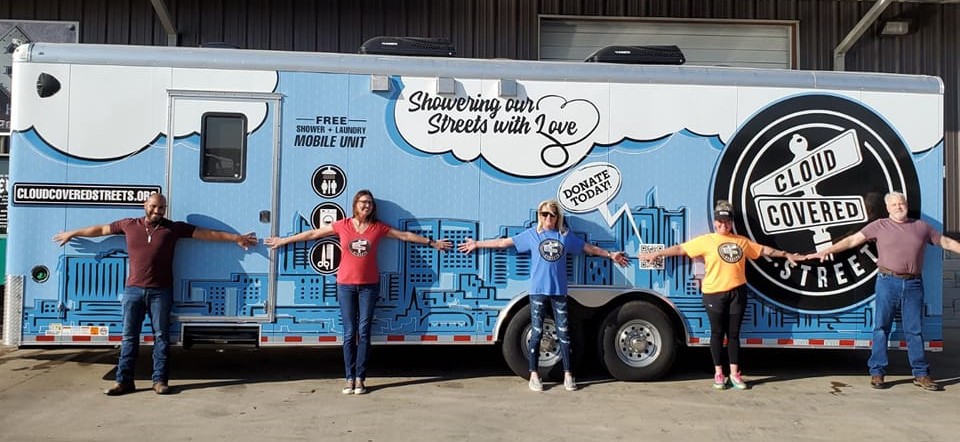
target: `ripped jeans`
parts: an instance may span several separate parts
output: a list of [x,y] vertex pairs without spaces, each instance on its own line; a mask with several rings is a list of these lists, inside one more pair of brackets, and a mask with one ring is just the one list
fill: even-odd
[[531,332],[528,344],[529,351],[528,356],[528,367],[531,372],[539,370],[539,356],[543,331],[544,313],[544,304],[549,302],[552,307],[555,327],[559,341],[563,367],[565,372],[571,372],[570,349],[570,334],[568,328],[568,322],[567,296],[529,295],[531,310]]

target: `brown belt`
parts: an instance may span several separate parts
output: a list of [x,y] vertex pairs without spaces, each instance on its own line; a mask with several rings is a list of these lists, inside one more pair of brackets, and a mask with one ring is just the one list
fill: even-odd
[[894,272],[888,269],[882,267],[878,267],[878,271],[882,274],[895,277],[902,279],[908,280],[920,278],[921,275],[917,275],[908,273],[902,273]]

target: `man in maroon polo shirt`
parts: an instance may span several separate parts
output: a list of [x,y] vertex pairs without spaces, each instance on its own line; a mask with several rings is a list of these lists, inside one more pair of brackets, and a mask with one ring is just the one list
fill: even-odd
[[922,335],[922,323],[924,307],[924,295],[922,275],[924,253],[927,245],[936,245],[956,253],[960,253],[960,242],[946,236],[923,220],[908,218],[907,197],[901,192],[889,192],[884,199],[889,217],[876,219],[857,232],[814,254],[807,255],[806,259],[832,260],[832,254],[856,247],[870,240],[875,240],[878,254],[873,336],[871,356],[868,360],[871,387],[881,390],[890,386],[885,379],[886,369],[888,365],[888,342],[896,312],[900,310],[902,328],[907,347],[907,353],[913,377],[913,384],[928,391],[941,391],[941,386],[930,376],[929,365],[924,354],[924,341]]
[[153,356],[153,390],[158,394],[168,394],[170,390],[168,385],[169,321],[173,302],[172,295],[173,276],[172,267],[176,243],[179,238],[191,238],[208,241],[234,242],[245,249],[259,242],[253,232],[243,235],[201,228],[184,222],[175,222],[163,217],[167,207],[166,198],[156,192],[144,202],[145,216],[141,218],[125,218],[109,224],[91,226],[75,230],[58,233],[52,239],[62,246],[75,237],[97,237],[109,235],[124,235],[129,259],[129,271],[121,301],[123,312],[123,335],[115,385],[103,392],[112,396],[121,395],[135,391],[134,380],[135,363],[139,352],[140,332],[146,315],[150,316],[154,335]]

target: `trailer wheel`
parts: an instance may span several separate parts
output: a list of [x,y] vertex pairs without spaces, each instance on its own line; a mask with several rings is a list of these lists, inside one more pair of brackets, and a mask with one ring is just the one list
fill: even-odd
[[602,361],[609,372],[614,378],[624,381],[644,381],[659,379],[671,368],[676,355],[676,345],[674,329],[667,315],[657,306],[645,301],[631,301],[611,311],[605,319],[600,331],[600,344]]
[[[531,332],[531,321],[530,306],[528,305],[518,310],[511,318],[506,328],[501,349],[504,358],[509,368],[517,375],[529,380],[529,372],[527,359],[528,343]],[[545,312],[538,371],[543,379],[558,381],[563,379],[563,367],[556,327],[551,313]],[[574,369],[578,366],[579,357],[582,353],[582,336],[579,325],[571,322],[570,326],[571,344],[571,362]]]

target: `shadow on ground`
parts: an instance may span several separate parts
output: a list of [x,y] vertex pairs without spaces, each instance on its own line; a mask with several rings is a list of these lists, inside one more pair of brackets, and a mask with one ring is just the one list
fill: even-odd
[[[175,346],[171,355],[171,377],[178,390],[219,387],[231,385],[318,379],[339,379],[343,377],[342,356],[339,348],[183,349]],[[389,382],[382,387],[448,381],[462,379],[513,375],[504,362],[497,346],[379,346],[373,348],[368,376]],[[766,349],[744,348],[741,355],[743,372],[751,379],[752,386],[798,379],[839,375],[846,376],[866,375],[867,350]],[[29,370],[44,369],[67,362],[104,365],[103,380],[114,380],[118,349],[58,349],[47,351],[24,350],[19,357],[38,360]],[[672,371],[662,380],[677,381],[708,379],[713,375],[708,348],[681,348]],[[934,377],[946,386],[960,382],[960,358],[951,356],[960,352],[952,347],[960,346],[960,329],[947,329],[945,352],[927,353]],[[587,361],[578,370],[578,378],[584,385],[614,382],[599,363],[599,358],[583,358]],[[910,378],[910,371],[905,351],[890,351],[889,376]],[[138,361],[136,376],[137,382],[149,382],[151,369],[150,347],[144,346]],[[909,378],[891,383],[910,383]]]

